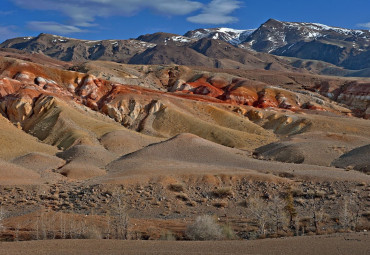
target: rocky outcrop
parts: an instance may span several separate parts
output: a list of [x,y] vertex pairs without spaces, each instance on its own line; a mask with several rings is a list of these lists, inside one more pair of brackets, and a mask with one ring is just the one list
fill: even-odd
[[6,116],[7,116],[10,121],[14,123],[21,123],[28,117],[33,113],[33,106],[32,99],[28,98],[14,98],[10,99],[10,97],[8,100],[4,101],[1,102],[0,107],[0,111]]
[[351,109],[356,116],[362,117],[366,119],[370,118],[369,114],[370,102],[370,83],[360,83],[356,81],[347,82],[340,86],[336,86],[331,84],[327,82],[321,83],[317,83],[316,85],[309,88],[311,90],[319,93],[341,104],[346,105]]
[[304,91],[293,91],[273,86],[268,85],[264,83],[245,79],[238,78],[228,81],[219,77],[210,77],[206,75],[202,75],[189,82],[185,82],[179,79],[170,89],[171,92],[200,95],[218,99],[223,102],[236,105],[244,105],[253,106],[259,108],[274,108],[285,109],[295,111],[307,109],[312,110],[336,112],[349,112],[348,109],[332,103],[330,100],[317,94]]

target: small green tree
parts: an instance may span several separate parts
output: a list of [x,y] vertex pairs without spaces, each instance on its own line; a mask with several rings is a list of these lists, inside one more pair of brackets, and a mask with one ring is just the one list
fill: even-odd
[[291,192],[289,192],[285,197],[285,204],[284,209],[287,214],[288,214],[289,218],[289,224],[290,228],[294,228],[295,224],[294,223],[294,219],[297,215],[297,212],[294,204],[294,200],[293,196]]

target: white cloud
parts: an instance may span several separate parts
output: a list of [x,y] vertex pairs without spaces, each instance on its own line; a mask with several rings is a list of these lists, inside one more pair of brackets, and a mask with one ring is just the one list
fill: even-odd
[[8,39],[16,37],[18,34],[15,32],[16,28],[15,26],[0,26],[0,43]]
[[362,27],[365,28],[370,29],[370,22],[366,23],[357,24],[358,27]]
[[240,8],[242,3],[240,1],[232,0],[213,0],[206,6],[205,6],[200,14],[186,18],[189,22],[203,24],[224,24],[236,22],[239,20],[235,17],[230,15],[231,13]]
[[143,9],[149,9],[155,12],[168,15],[185,15],[202,8],[203,4],[197,1],[185,0],[61,0],[11,0],[21,8],[37,10],[49,10],[61,12],[66,16],[70,18],[69,23],[72,25],[82,27],[87,27],[92,25],[98,17],[106,17],[114,15],[119,15],[128,16],[133,15]]
[[83,32],[85,31],[75,26],[61,24],[56,22],[46,22],[36,21],[32,21],[27,23],[28,27],[28,28],[32,30],[48,32],[60,34],[67,34],[74,33]]
[[14,11],[0,11],[0,15],[6,16],[4,15],[10,15],[14,13]]

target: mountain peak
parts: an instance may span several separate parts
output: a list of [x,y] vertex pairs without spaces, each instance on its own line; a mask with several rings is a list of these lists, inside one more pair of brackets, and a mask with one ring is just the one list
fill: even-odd
[[244,30],[222,27],[217,28],[199,29],[188,31],[184,36],[194,39],[198,40],[204,38],[214,39],[218,39],[229,43],[233,45],[237,45],[239,44],[246,39],[249,35],[255,31],[255,29],[242,29]]
[[277,22],[283,22],[276,19],[271,18],[269,19],[264,23]]

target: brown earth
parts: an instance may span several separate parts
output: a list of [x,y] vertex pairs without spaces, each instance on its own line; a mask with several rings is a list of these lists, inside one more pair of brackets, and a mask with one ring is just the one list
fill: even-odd
[[86,254],[105,254],[109,255],[120,254],[154,254],[158,255],[171,254],[197,254],[201,255],[210,254],[284,254],[288,255],[292,254],[324,254],[328,255],[347,254],[362,255],[369,254],[370,250],[369,244],[370,238],[368,233],[359,233],[357,234],[340,234],[325,236],[311,236],[274,239],[243,241],[212,241],[196,242],[188,241],[184,242],[176,241],[129,241],[107,240],[60,240],[34,241],[7,243],[1,243],[0,250],[0,254],[12,254],[17,255],[36,254],[40,255],[47,254],[61,254],[65,255]]

